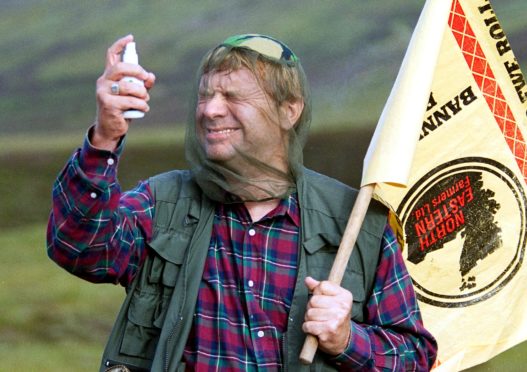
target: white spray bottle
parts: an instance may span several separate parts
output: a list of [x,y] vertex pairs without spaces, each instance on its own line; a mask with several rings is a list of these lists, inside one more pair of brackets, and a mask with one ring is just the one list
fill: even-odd
[[[123,53],[122,60],[123,62],[133,64],[139,64],[138,60],[138,56],[136,50],[136,42],[131,42],[127,44]],[[129,119],[144,118],[144,112],[139,110],[128,110],[123,113],[124,118]],[[145,86],[143,81],[131,76],[125,76],[121,81],[126,81],[132,83],[139,84]]]

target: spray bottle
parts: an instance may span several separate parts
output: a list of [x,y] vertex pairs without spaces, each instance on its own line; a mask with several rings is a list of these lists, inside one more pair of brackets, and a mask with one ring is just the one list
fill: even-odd
[[[138,64],[138,56],[136,50],[136,42],[131,42],[126,45],[122,58],[122,62],[133,64]],[[129,119],[133,119],[140,118],[144,117],[144,112],[139,110],[128,110],[123,113],[124,118]],[[143,81],[131,76],[126,76],[121,80],[128,82],[142,85],[145,86]]]

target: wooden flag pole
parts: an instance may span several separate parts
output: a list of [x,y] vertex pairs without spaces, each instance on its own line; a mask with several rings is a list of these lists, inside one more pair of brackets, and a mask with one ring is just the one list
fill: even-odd
[[[340,285],[345,272],[361,227],[374,191],[375,184],[369,184],[361,187],[358,194],[346,226],[339,248],[329,275],[328,280],[336,284]],[[308,333],[299,357],[300,361],[304,364],[311,364],[318,347],[318,338]]]

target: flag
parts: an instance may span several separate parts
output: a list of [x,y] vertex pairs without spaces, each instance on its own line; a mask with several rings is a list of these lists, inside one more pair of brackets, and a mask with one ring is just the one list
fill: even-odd
[[424,6],[406,52],[396,80],[378,123],[364,160],[363,174],[361,186],[382,183],[387,183],[403,187],[407,184],[415,148],[419,137],[419,131],[425,110],[440,49],[443,32],[446,26],[450,8],[448,1],[438,0],[428,0]]
[[[391,207],[395,214],[407,267],[411,276],[426,326],[436,338],[439,345],[438,364],[451,370],[465,369],[484,362],[501,352],[527,339],[527,267],[525,260],[527,217],[527,85],[507,38],[488,0],[428,0],[424,8],[447,6],[447,17],[443,20],[441,13],[437,13],[445,27],[432,23],[422,25],[424,30],[434,29],[441,37],[436,40],[417,26],[412,39],[417,38],[421,44],[435,44],[438,53],[406,55],[434,66],[430,76],[413,79],[412,86],[403,90],[404,95],[393,98],[415,68],[399,76],[384,111],[366,157],[362,185],[376,183],[375,196]],[[409,141],[407,150],[390,154],[391,139],[395,136]],[[401,170],[401,181],[381,178],[383,174],[409,162],[410,168]],[[390,153],[389,170],[374,157],[384,152]],[[419,112],[418,124],[406,111]],[[403,101],[412,105],[393,106],[394,101]]]

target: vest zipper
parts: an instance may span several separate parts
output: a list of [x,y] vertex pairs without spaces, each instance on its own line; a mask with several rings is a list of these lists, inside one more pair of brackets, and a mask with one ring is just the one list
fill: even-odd
[[282,370],[283,372],[287,372],[288,368],[288,363],[287,344],[287,332],[284,332],[282,335],[282,363],[283,365]]
[[[183,275],[183,284],[182,288],[183,292],[181,298],[181,303],[178,312],[178,318],[173,328],[168,337],[165,346],[164,371],[168,372],[169,365],[170,351],[168,348],[168,346],[176,334],[178,332],[179,332],[183,323],[183,313],[187,297],[187,289],[188,277],[187,273],[189,258],[189,252],[187,251],[185,258],[182,264],[182,271],[179,275]],[[173,290],[176,291],[176,288]]]
[[183,318],[183,317],[180,312],[177,322],[173,328],[167,339],[166,344],[165,356],[164,361],[164,372],[168,372],[170,353],[168,349],[168,346],[176,333],[180,330]]

